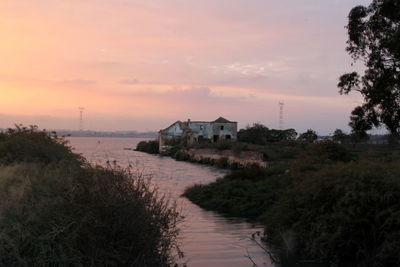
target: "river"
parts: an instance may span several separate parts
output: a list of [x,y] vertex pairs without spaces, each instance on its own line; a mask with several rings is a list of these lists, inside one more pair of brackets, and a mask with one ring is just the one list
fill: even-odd
[[252,233],[263,230],[261,226],[236,218],[228,218],[214,212],[204,210],[184,198],[180,197],[186,187],[198,183],[209,183],[224,175],[226,171],[203,165],[176,161],[168,157],[163,157],[125,149],[128,148],[135,148],[137,143],[144,139],[134,138],[87,138],[69,137],[68,139],[75,152],[83,155],[89,162],[103,165],[108,161],[116,161],[120,166],[125,167],[129,165],[141,172],[152,177],[152,182],[158,187],[160,192],[167,195],[178,203],[178,209],[185,218],[184,222],[180,225],[182,231],[180,236],[181,248],[185,255],[178,263],[186,263],[188,267],[195,266],[227,266],[231,267],[238,266],[254,266],[251,259],[259,266],[273,266],[268,258],[260,247],[249,239]]

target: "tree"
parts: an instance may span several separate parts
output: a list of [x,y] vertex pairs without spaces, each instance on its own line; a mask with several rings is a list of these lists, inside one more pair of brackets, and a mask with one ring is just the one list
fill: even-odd
[[298,134],[297,133],[295,130],[296,129],[291,128],[289,129],[283,130],[283,139],[286,140],[295,140]]
[[346,50],[352,57],[354,61],[361,60],[367,69],[362,76],[356,72],[348,73],[341,76],[338,86],[340,89],[340,94],[348,94],[352,91],[358,91],[363,97],[365,101],[363,105],[356,107],[352,113],[352,120],[349,125],[353,127],[359,125],[363,120],[368,127],[363,128],[385,126],[392,136],[398,136],[400,131],[400,1],[396,0],[374,0],[368,7],[362,6],[357,6],[352,9],[349,14],[349,21],[347,27],[349,37]]
[[299,140],[304,141],[308,141],[306,142],[312,143],[317,140],[318,137],[316,132],[311,129],[310,129],[305,132],[301,134],[300,135],[298,139]]
[[293,129],[279,130],[275,129],[271,129],[267,131],[267,142],[271,143],[276,142],[292,140],[295,140],[297,135],[297,132]]
[[269,129],[269,128],[260,123],[254,123],[253,126],[248,126],[244,129],[239,130],[238,135],[237,133],[238,139],[238,141],[248,143],[260,145],[265,145],[267,142],[267,137]]
[[294,129],[278,130],[274,129],[270,129],[262,124],[258,123],[254,123],[252,126],[248,126],[244,129],[239,130],[238,135],[238,141],[243,142],[260,145],[266,145],[267,143],[271,143],[292,140],[296,140],[297,133]]
[[363,140],[367,140],[369,138],[367,132],[367,131],[372,129],[372,127],[373,127],[368,118],[366,118],[367,114],[363,108],[361,107],[356,107],[351,113],[349,125],[352,129],[351,138],[356,142]]
[[334,132],[332,137],[333,141],[334,141],[338,143],[343,143],[348,139],[348,135],[345,133],[340,129],[336,129]]

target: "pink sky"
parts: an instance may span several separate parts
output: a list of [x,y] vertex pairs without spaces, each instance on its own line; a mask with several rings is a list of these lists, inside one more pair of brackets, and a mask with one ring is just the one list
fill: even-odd
[[278,128],[278,101],[285,101],[284,127],[303,131],[311,127],[321,134],[331,133],[337,128],[348,129],[347,124],[350,112],[361,101],[358,95],[338,96],[336,85],[340,75],[351,70],[351,60],[345,51],[347,15],[351,8],[359,4],[367,5],[372,1],[360,0],[280,0],[108,0],[1,0],[0,5],[0,30],[2,37],[0,44],[0,128],[11,127],[14,123],[35,124],[42,128],[77,129],[79,125],[79,106],[85,106],[84,119],[85,129],[100,130],[158,130],[179,119],[212,120],[220,116],[237,121],[241,127],[258,121],[272,128]]

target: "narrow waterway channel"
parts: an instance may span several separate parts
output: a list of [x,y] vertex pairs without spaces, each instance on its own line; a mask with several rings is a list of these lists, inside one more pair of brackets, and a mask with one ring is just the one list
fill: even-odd
[[76,138],[70,137],[68,139],[75,152],[82,154],[90,163],[104,164],[108,161],[116,161],[120,166],[125,167],[131,165],[136,169],[144,174],[152,177],[152,182],[158,187],[160,192],[167,195],[178,203],[178,209],[185,218],[184,222],[180,225],[182,232],[180,238],[181,248],[185,255],[184,259],[180,260],[180,263],[187,263],[188,267],[195,266],[253,266],[252,260],[259,266],[273,266],[268,258],[260,247],[249,239],[252,233],[263,230],[260,225],[249,223],[237,218],[227,218],[214,212],[204,210],[184,198],[180,197],[186,187],[198,183],[209,183],[224,175],[225,171],[211,167],[183,162],[178,162],[170,158],[147,154],[125,149],[129,148],[135,148],[137,143],[144,139],[134,138]]

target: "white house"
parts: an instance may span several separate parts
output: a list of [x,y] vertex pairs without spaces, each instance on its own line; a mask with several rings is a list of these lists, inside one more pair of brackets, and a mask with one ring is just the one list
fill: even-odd
[[237,122],[233,122],[221,117],[213,121],[209,122],[203,121],[193,121],[189,120],[184,122],[178,121],[174,123],[168,127],[164,129],[159,131],[159,136],[160,152],[165,151],[166,147],[170,144],[177,142],[182,142],[186,144],[191,144],[198,141],[205,140],[209,140],[212,142],[216,142],[222,139],[228,139],[237,140]]

